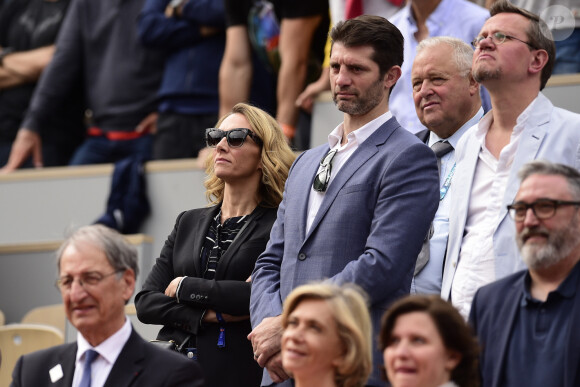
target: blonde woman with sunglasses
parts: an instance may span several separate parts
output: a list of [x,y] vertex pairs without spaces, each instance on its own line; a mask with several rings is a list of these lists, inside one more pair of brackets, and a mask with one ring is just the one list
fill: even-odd
[[173,340],[180,351],[201,364],[208,386],[244,386],[259,385],[262,371],[253,358],[252,347],[246,337],[251,331],[249,316],[250,283],[249,278],[256,260],[266,246],[282,195],[285,181],[294,156],[275,120],[265,112],[255,107],[240,103],[229,113],[220,119],[215,128],[206,129],[206,144],[213,149],[212,156],[207,159],[206,195],[210,203],[208,207],[184,212],[178,216],[174,229],[168,238],[142,290],[136,297],[136,305],[139,319],[146,323],[164,325],[157,336],[159,340]]

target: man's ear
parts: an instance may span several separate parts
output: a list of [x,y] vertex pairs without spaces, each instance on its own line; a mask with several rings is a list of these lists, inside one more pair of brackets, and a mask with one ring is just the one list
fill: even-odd
[[468,87],[470,95],[472,96],[479,92],[480,87],[479,83],[475,80],[470,70],[470,72],[468,75],[469,87]]
[[121,280],[123,284],[123,288],[122,292],[123,298],[126,302],[130,299],[134,292],[136,283],[135,272],[129,268],[124,271],[123,276]]
[[395,65],[390,68],[385,74],[383,80],[386,89],[389,89],[393,87],[393,86],[401,76],[402,72],[401,67],[397,65]]
[[549,56],[546,50],[540,49],[534,51],[528,69],[529,73],[534,74],[541,72],[544,67],[547,63],[549,59]]

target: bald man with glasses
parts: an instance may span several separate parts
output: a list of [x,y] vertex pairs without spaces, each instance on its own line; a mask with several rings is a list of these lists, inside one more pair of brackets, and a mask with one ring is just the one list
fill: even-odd
[[497,1],[490,10],[490,17],[472,43],[475,49],[472,66],[474,79],[488,89],[491,99],[492,109],[461,138],[456,150],[457,171],[454,180],[460,183],[452,187],[450,193],[453,203],[449,218],[449,236],[440,296],[451,301],[467,319],[475,291],[482,286],[525,268],[516,246],[513,227],[506,206],[512,202],[519,186],[516,173],[525,162],[542,158],[580,168],[580,115],[557,108],[541,93],[551,75],[555,57],[553,38],[545,23],[536,15],[515,6],[506,1]]

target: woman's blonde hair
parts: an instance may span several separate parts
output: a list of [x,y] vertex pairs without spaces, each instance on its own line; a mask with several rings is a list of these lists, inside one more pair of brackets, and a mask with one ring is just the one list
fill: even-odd
[[[263,142],[261,153],[262,176],[259,191],[259,195],[262,205],[268,207],[277,207],[281,201],[286,180],[295,155],[289,146],[276,120],[266,112],[256,107],[243,103],[238,103],[233,108],[231,112],[221,117],[215,127],[219,127],[226,118],[233,114],[242,114],[250,124],[250,128]],[[207,177],[204,184],[206,188],[206,196],[211,205],[223,202],[225,182],[215,175],[212,156],[206,159],[206,169]]]
[[372,341],[371,337],[372,327],[366,300],[366,295],[362,289],[353,284],[347,284],[340,286],[328,283],[314,283],[300,286],[293,290],[286,299],[282,316],[282,324],[285,330],[288,324],[289,315],[304,300],[325,300],[329,306],[337,325],[338,335],[344,351],[342,360],[336,369],[335,380],[338,386],[345,387],[359,387],[365,384],[372,370]]

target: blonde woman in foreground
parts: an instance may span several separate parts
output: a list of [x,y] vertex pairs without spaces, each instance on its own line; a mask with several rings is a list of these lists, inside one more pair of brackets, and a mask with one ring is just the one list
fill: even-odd
[[371,337],[372,328],[364,293],[360,288],[350,284],[340,286],[327,283],[318,283],[300,286],[290,293],[285,302],[282,317],[284,332],[282,336],[282,361],[285,371],[294,378],[296,387],[363,387],[372,370]]

